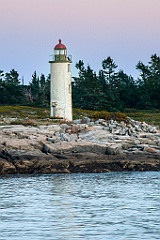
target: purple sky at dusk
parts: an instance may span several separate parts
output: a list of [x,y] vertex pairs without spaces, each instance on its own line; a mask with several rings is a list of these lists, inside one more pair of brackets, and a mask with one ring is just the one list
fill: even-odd
[[101,61],[111,55],[118,66],[118,69],[122,69],[128,74],[134,76],[138,76],[138,72],[135,67],[139,60],[146,64],[150,61],[150,56],[155,53],[160,56],[160,0],[0,0],[0,70],[4,70],[4,72],[8,72],[13,68],[19,72],[20,78],[24,77],[25,84],[29,82],[34,71],[36,70],[38,75],[42,73],[48,76],[49,70],[49,55],[53,53],[54,46],[58,43],[58,39],[61,38],[63,43],[67,46],[68,54],[72,54],[72,76],[76,75],[75,63],[80,59],[84,60],[85,64],[90,64],[91,68],[96,71],[101,70]]

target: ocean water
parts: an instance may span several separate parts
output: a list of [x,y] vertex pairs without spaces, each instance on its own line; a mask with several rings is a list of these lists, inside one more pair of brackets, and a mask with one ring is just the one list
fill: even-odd
[[21,175],[0,177],[0,240],[76,240],[80,239],[87,240],[130,240],[134,239],[141,240],[147,240],[160,239],[160,172],[111,172],[113,173],[87,174],[72,174],[38,175]]

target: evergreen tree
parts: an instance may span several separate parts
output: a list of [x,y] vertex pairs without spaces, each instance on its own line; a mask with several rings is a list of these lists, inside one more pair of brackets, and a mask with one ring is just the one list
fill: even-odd
[[98,83],[96,73],[94,73],[90,66],[87,66],[87,69],[85,69],[83,61],[80,60],[76,65],[76,66],[79,71],[79,76],[78,78],[74,78],[73,91],[73,106],[76,108],[88,109],[92,109],[97,110],[100,106],[101,92],[100,88],[100,84]]
[[105,93],[107,97],[108,103],[111,103],[107,106],[106,107],[109,112],[110,111],[115,111],[120,109],[121,107],[119,96],[117,89],[117,74],[116,70],[117,66],[113,59],[110,57],[108,57],[102,61],[102,66],[103,70],[102,71],[106,82]]
[[160,94],[159,96],[160,90],[160,57],[159,57],[155,54],[151,56],[151,60],[149,61],[148,65],[145,65],[141,62],[139,62],[136,66],[136,70],[137,68],[140,72],[140,77],[138,78],[139,96],[140,94],[139,108],[146,109],[144,108],[150,109],[155,108],[159,108],[160,106]]
[[151,74],[149,78],[151,90],[150,93],[150,97],[152,100],[152,106],[155,108],[160,108],[160,57],[155,54],[151,56],[151,61],[149,63],[149,69]]
[[14,84],[12,85],[16,86],[20,85],[19,75],[17,71],[13,69],[10,71],[10,72],[5,74],[5,82],[8,84]]
[[5,95],[4,82],[4,78],[3,80],[4,76],[4,71],[2,70],[0,70],[0,104],[4,104],[5,102]]
[[45,78],[44,74],[41,74],[40,79],[39,83],[40,81],[40,91],[39,89],[40,93],[40,102],[42,106],[46,106],[45,95]]
[[138,95],[137,86],[132,76],[129,76],[126,74],[121,70],[120,70],[117,75],[117,81],[116,88],[118,92],[118,94],[120,101],[120,106],[122,109],[127,108],[135,108],[138,99]]
[[45,87],[45,97],[47,105],[48,107],[50,104],[50,82],[51,76],[49,73],[47,77],[46,76]]
[[1,100],[1,104],[20,104],[23,98],[23,92],[20,83],[19,76],[18,72],[13,69],[8,73],[7,72],[4,76],[3,85],[3,100]]
[[40,104],[39,102],[40,98],[39,99],[40,94],[40,90],[39,77],[38,78],[37,74],[35,70],[34,73],[33,73],[30,85],[31,89],[32,98],[33,102],[36,106]]
[[114,78],[116,77],[115,69],[116,71],[117,66],[111,57],[108,57],[102,61],[102,64],[103,72],[105,76],[105,78],[107,82],[108,83],[112,85],[112,82],[114,82]]

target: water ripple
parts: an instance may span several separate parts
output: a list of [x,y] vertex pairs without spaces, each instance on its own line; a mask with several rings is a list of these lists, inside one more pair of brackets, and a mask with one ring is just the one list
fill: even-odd
[[31,239],[36,240],[53,240],[68,240],[83,239],[92,240],[96,239],[101,240],[122,240],[143,239],[148,240],[160,239],[160,187],[160,172],[124,172],[122,173],[84,174],[75,174],[35,175],[12,176],[0,178],[0,240],[27,240]]

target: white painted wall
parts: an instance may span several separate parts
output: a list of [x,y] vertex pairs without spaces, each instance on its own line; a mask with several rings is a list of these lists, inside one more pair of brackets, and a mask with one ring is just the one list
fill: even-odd
[[68,61],[64,62],[50,62],[51,83],[51,104],[50,102],[51,110],[51,117],[53,117],[62,118],[67,120],[72,121],[72,91],[71,78],[70,63],[71,62]]

